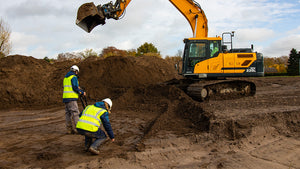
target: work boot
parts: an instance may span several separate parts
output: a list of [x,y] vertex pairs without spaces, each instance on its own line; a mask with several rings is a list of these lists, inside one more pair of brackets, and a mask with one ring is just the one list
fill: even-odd
[[92,141],[93,139],[91,137],[85,136],[85,150],[86,152],[89,151],[90,145],[91,147]]
[[100,151],[96,149],[91,146],[88,150],[93,154],[95,155],[99,155],[100,153]]
[[96,155],[100,154],[99,150],[98,150],[100,146],[104,141],[105,143],[106,138],[107,137],[103,138],[100,138],[99,140],[99,138],[95,140],[93,144],[90,146],[89,151],[93,153],[94,154],[98,154]]

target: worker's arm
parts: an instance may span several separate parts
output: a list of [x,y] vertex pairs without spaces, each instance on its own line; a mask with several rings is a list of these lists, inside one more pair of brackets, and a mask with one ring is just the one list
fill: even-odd
[[84,94],[84,91],[80,89],[79,90],[78,79],[75,75],[71,80],[72,85],[72,89],[77,93],[80,94]]
[[107,112],[105,112],[100,118],[106,131],[109,136],[111,140],[114,140],[114,135],[111,125],[109,121],[109,113]]

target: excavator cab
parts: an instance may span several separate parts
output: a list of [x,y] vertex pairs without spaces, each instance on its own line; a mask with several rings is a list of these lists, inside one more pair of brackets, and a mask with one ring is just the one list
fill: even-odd
[[98,6],[94,6],[96,5],[92,2],[90,3],[86,3],[80,6],[77,13],[76,25],[77,25],[87,32],[90,33],[94,27],[101,24],[102,25],[106,24],[105,23],[105,17],[102,9],[100,5]]
[[232,48],[232,43],[230,43],[231,48],[229,51],[225,49],[226,44],[222,42],[222,38],[218,37],[214,37],[210,38],[201,38],[203,39],[191,38],[184,40],[185,46],[183,57],[182,72],[181,74],[186,77],[197,79],[206,78],[210,78],[241,77],[259,77],[264,76],[263,61],[263,56],[261,53],[253,52],[253,47],[249,48]]

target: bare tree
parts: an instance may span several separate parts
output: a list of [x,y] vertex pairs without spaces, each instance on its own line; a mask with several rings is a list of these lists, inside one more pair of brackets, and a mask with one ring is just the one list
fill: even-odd
[[10,38],[11,32],[10,28],[2,19],[1,17],[0,20],[0,58],[7,56],[10,52],[12,47],[11,45]]

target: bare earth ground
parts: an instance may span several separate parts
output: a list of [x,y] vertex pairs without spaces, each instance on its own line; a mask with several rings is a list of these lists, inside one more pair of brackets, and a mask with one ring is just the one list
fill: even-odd
[[64,108],[63,104],[49,107],[23,108],[7,108],[0,110],[0,168],[256,168],[276,168],[281,169],[300,168],[300,77],[266,77],[262,78],[247,78],[257,84],[257,91],[254,97],[241,98],[236,100],[213,100],[206,102],[196,102],[175,87],[158,84],[150,84],[142,87],[130,88],[123,90],[118,89],[120,96],[114,99],[114,105],[110,119],[116,138],[114,143],[108,141],[101,146],[101,154],[96,156],[84,151],[84,137],[80,135],[67,135],[65,129]]

